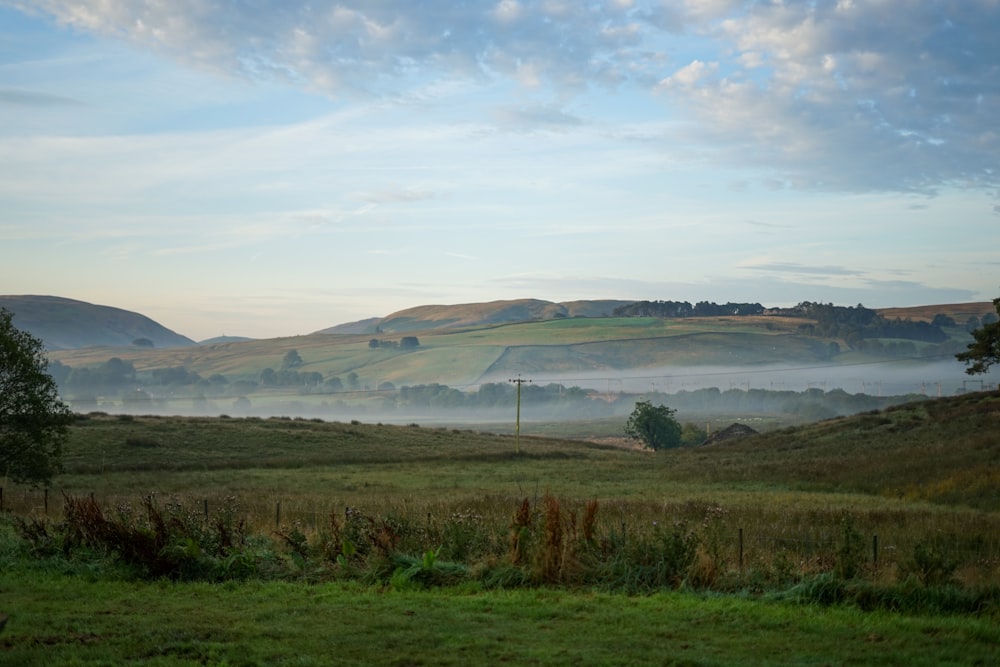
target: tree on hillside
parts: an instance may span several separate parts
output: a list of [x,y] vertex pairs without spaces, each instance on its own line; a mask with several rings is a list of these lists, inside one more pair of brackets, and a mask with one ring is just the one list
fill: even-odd
[[286,370],[296,368],[302,366],[304,362],[297,350],[293,349],[287,352],[284,357],[282,363],[282,369]]
[[18,483],[49,484],[53,475],[61,471],[61,454],[71,416],[69,408],[59,399],[56,383],[47,372],[47,363],[42,342],[30,334],[14,327],[12,313],[0,307],[0,472]]
[[[982,326],[972,332],[974,341],[968,345],[967,350],[956,355],[957,359],[967,365],[966,371],[969,375],[986,373],[991,365],[1000,363],[1000,321],[996,320],[987,323],[987,318],[983,317]],[[992,301],[999,316],[1000,314],[1000,297]]]
[[682,441],[682,425],[674,418],[675,410],[663,405],[655,406],[647,400],[639,400],[628,419],[625,429],[625,435],[630,438],[641,441],[650,449],[657,450],[678,447]]

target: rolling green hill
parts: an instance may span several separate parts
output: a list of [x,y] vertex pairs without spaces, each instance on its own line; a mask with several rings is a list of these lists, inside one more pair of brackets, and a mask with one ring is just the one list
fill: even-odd
[[[851,353],[836,339],[804,335],[798,331],[802,319],[762,316],[670,319],[644,318],[566,318],[460,328],[455,327],[416,331],[420,346],[410,349],[391,346],[401,340],[401,334],[355,335],[314,334],[274,339],[224,343],[177,349],[82,349],[53,351],[52,358],[70,366],[93,366],[115,356],[132,362],[138,371],[183,366],[205,377],[220,373],[230,380],[254,378],[265,368],[280,369],[284,354],[296,349],[304,363],[296,370],[323,374],[324,378],[355,373],[369,382],[390,381],[397,385],[432,383],[462,385],[517,373],[561,374],[595,371],[614,371],[672,366],[709,366],[753,367],[768,364],[815,365],[875,361],[881,357]],[[842,352],[831,354],[830,343],[837,343]],[[380,347],[372,347],[372,340],[390,343]]]
[[[397,347],[372,347],[370,336],[317,334],[276,339],[227,343],[179,349],[82,349],[53,351],[51,358],[72,367],[98,365],[113,356],[132,362],[138,372],[182,366],[203,376],[222,374],[229,380],[254,379],[265,368],[280,369],[284,355],[295,349],[303,360],[298,372],[317,372],[327,377],[356,373],[374,387],[374,381],[391,381],[397,385],[435,383],[464,385],[518,372],[558,373],[631,369],[671,365],[794,363],[811,365],[829,357],[826,342],[794,332],[799,322],[786,318],[718,318],[671,320],[648,318],[573,318],[462,329],[442,329],[418,332],[419,346],[410,350]],[[396,343],[401,336],[380,334],[376,339]]]
[[619,300],[587,300],[559,303],[535,299],[521,299],[454,305],[426,305],[405,309],[381,318],[372,318],[353,323],[343,324],[316,332],[338,334],[373,333],[396,333],[429,330],[444,328],[465,328],[510,323],[581,317],[609,317],[616,308],[632,302]]

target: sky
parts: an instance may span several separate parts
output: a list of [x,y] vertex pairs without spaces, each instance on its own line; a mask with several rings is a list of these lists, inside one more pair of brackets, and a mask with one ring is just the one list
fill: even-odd
[[590,299],[746,301],[781,307],[811,300],[872,308],[992,300],[1000,291],[1000,0],[462,0],[79,0],[0,0],[0,294],[51,294],[139,312],[196,341],[225,334],[266,338],[301,334],[414,306],[531,298],[559,301]]

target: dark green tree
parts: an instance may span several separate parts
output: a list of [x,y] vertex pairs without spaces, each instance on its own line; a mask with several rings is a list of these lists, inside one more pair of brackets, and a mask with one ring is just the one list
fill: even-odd
[[277,385],[277,373],[273,369],[268,367],[262,370],[259,375],[259,384],[266,386],[273,386]]
[[72,415],[68,407],[60,400],[56,383],[47,372],[47,362],[42,342],[27,332],[20,330],[13,325],[13,314],[0,307],[0,472],[17,483],[41,484],[48,485],[54,475],[60,472],[62,448]]
[[682,426],[674,417],[676,410],[663,405],[655,406],[647,400],[638,400],[625,426],[625,435],[630,438],[641,441],[649,448],[655,450],[672,448],[680,446],[682,442]]
[[939,313],[934,316],[931,323],[932,325],[940,327],[951,327],[956,326],[955,320],[951,317],[944,314]]
[[285,370],[296,368],[302,366],[304,362],[297,351],[297,350],[291,348],[284,356],[282,363],[282,369]]
[[[967,346],[967,350],[956,355],[957,359],[967,365],[966,373],[971,375],[986,373],[993,364],[1000,363],[1000,321],[992,321],[988,323],[984,316],[982,326],[972,332],[974,341]],[[1000,314],[1000,296],[992,301],[999,316]]]

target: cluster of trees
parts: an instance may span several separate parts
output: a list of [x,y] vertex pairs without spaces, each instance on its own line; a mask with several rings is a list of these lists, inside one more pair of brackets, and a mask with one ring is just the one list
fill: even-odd
[[48,367],[48,371],[61,387],[76,389],[85,389],[98,391],[125,387],[135,385],[137,376],[136,371],[132,363],[113,356],[105,362],[97,366],[76,368],[68,366],[57,361],[52,362]]
[[140,386],[160,386],[175,387],[188,386],[215,387],[227,385],[228,381],[222,374],[214,374],[207,378],[182,366],[159,368],[142,375],[137,372],[132,362],[117,357],[113,357],[96,366],[76,368],[54,361],[48,365],[48,372],[60,387],[70,390],[111,391],[134,388]]
[[729,302],[722,305],[705,301],[699,302],[693,306],[688,301],[659,301],[641,301],[615,308],[612,313],[616,317],[647,317],[668,318],[760,315],[766,311],[760,303],[735,303]]
[[369,342],[368,347],[374,349],[382,348],[393,349],[414,349],[420,346],[419,339],[414,336],[404,336],[398,341],[373,338]]
[[954,324],[953,320],[943,315],[935,317],[933,323],[898,318],[890,319],[860,304],[854,308],[819,303],[803,302],[792,308],[772,310],[771,315],[812,319],[816,322],[800,325],[799,330],[807,335],[842,339],[853,349],[858,349],[864,339],[901,339],[936,344],[946,342],[950,336],[940,327],[948,326],[947,322]]
[[874,338],[854,339],[852,349],[880,356],[913,359],[919,358],[928,359],[942,358],[954,355],[966,347],[961,342],[951,339],[935,344],[918,344],[910,340],[882,340]]
[[673,394],[655,395],[660,400],[668,400],[675,407],[686,412],[709,412],[735,414],[778,414],[793,415],[806,420],[816,420],[881,409],[924,397],[918,394],[898,396],[878,396],[865,393],[852,394],[838,387],[828,391],[818,388],[810,388],[800,392],[788,390],[746,389],[733,388],[724,391],[714,387],[692,390],[682,390]]
[[[487,410],[496,408],[509,409],[515,402],[516,387],[509,383],[487,383],[480,385],[476,391],[467,392],[441,384],[433,383],[424,385],[402,386],[392,400],[392,405],[398,408],[464,409]],[[521,387],[521,401],[527,412],[536,409],[550,411],[559,406],[586,410],[590,414],[611,414],[612,410],[606,402],[592,400],[591,393],[579,387],[569,387],[555,383],[540,385],[525,383]]]
[[[649,401],[669,402],[672,407],[687,413],[761,414],[793,415],[804,420],[827,418],[881,409],[925,396],[917,394],[902,396],[877,396],[863,393],[852,394],[838,388],[827,391],[819,388],[812,388],[802,391],[734,388],[725,391],[712,387],[690,391],[683,390],[670,394],[655,392],[646,395]],[[488,383],[468,392],[439,384],[403,386],[393,395],[384,397],[382,407],[389,409],[420,408],[424,409],[509,410],[515,401],[515,387],[508,383]],[[632,404],[635,395],[625,394],[612,397],[575,386],[569,387],[556,383],[541,385],[525,383],[521,389],[522,410],[530,417],[536,413],[544,417],[566,415],[594,417],[620,414]]]
[[[877,339],[893,339],[930,344],[945,344],[950,338],[943,328],[958,326],[952,317],[942,314],[936,315],[931,322],[897,318],[889,319],[862,305],[847,307],[805,301],[791,308],[779,309],[767,309],[758,303],[733,303],[719,304],[703,301],[693,305],[686,301],[640,301],[613,309],[613,315],[619,317],[683,318],[687,317],[771,315],[815,320],[815,323],[802,324],[799,328],[803,334],[819,337],[843,339],[851,349],[864,349],[866,341]],[[895,356],[913,356],[920,352],[916,346],[901,347],[889,345],[881,350],[875,345],[869,344],[866,349]],[[966,331],[972,332],[994,321],[995,316],[989,314],[982,319],[971,317],[965,324]],[[947,349],[944,354],[954,354],[954,349]],[[942,350],[935,350],[935,354],[942,354]]]

